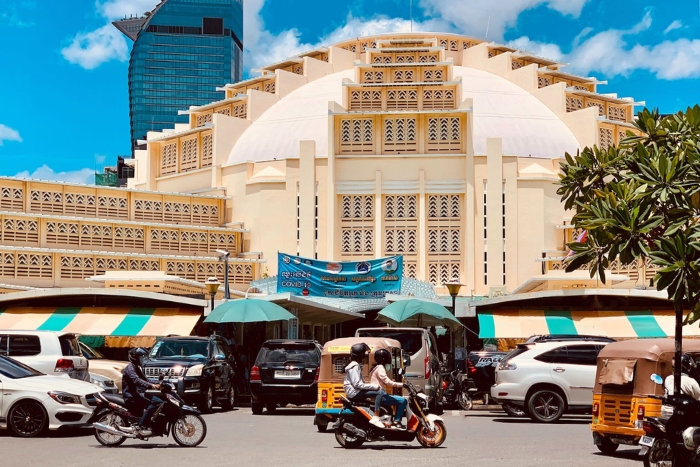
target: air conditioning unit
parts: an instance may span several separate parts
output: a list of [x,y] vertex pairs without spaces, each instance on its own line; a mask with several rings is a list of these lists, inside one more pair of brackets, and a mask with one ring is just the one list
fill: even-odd
[[502,286],[497,286],[495,287],[490,287],[489,290],[489,298],[495,298],[507,295],[508,293],[506,287]]

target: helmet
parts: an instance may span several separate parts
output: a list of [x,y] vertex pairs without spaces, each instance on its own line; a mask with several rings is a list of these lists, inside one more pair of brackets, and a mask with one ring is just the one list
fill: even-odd
[[391,363],[391,355],[388,350],[384,349],[380,349],[375,352],[374,357],[375,360],[377,364],[385,365]]
[[689,355],[684,353],[681,357],[681,368],[683,373],[690,374],[696,368],[696,364],[692,357]]
[[689,427],[684,430],[682,435],[683,439],[684,445],[688,450],[694,450],[697,446],[696,439],[700,438],[700,428],[696,427]]
[[147,355],[148,353],[144,348],[138,347],[140,348],[135,348],[131,349],[128,353],[128,361],[136,365],[140,365],[141,363],[141,358]]
[[367,352],[371,350],[367,344],[363,343],[360,343],[352,345],[350,355],[351,359],[358,362],[363,360]]

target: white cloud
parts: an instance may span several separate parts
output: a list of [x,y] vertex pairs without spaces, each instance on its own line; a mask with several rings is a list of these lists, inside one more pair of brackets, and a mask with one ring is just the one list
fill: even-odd
[[427,14],[449,21],[458,31],[480,38],[485,37],[487,25],[488,25],[488,38],[494,40],[502,40],[506,29],[515,25],[520,14],[524,11],[543,6],[568,16],[578,17],[588,0],[508,0],[508,2],[475,0],[420,0],[420,6],[424,8]]
[[564,56],[559,46],[555,44],[536,41],[530,39],[526,36],[523,36],[515,40],[509,42],[510,46],[517,49],[534,53],[535,55],[557,61],[563,60]]
[[682,22],[678,20],[674,20],[664,31],[664,34],[667,34],[672,31],[678,29],[682,28],[683,26]]
[[113,59],[124,61],[128,59],[128,48],[125,40],[120,32],[110,24],[107,24],[96,30],[85,33],[78,33],[74,38],[71,44],[61,50],[63,57],[71,63],[80,65],[82,67],[89,70],[97,67],[103,63]]
[[12,128],[2,124],[0,124],[0,146],[2,146],[4,141],[12,141],[21,142],[23,141],[18,131]]
[[106,24],[95,30],[77,33],[69,45],[61,50],[63,57],[71,63],[76,64],[86,69],[93,69],[108,61],[115,59],[121,61],[126,61],[128,57],[128,48],[126,40],[121,33],[112,25],[111,21],[132,15],[139,16],[155,7],[159,0],[111,0],[104,2],[97,0],[96,5],[98,13],[106,20]]
[[586,28],[574,39],[571,50],[568,54],[562,54],[559,45],[534,41],[525,36],[510,42],[514,47],[529,50],[545,57],[570,63],[568,70],[578,74],[600,73],[606,77],[613,77],[619,75],[628,75],[636,70],[645,70],[652,73],[659,79],[671,80],[700,77],[700,40],[679,39],[675,41],[666,41],[652,46],[637,44],[629,44],[629,38],[649,29],[652,25],[652,16],[648,10],[639,23],[627,30],[611,29],[591,35],[592,29]]
[[94,184],[94,170],[90,168],[85,168],[74,171],[56,172],[45,164],[30,173],[28,170],[22,171],[16,174],[16,177],[36,179],[52,181],[57,181],[87,184]]

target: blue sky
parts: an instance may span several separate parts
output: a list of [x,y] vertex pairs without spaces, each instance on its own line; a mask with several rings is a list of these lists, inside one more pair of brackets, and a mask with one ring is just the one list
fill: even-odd
[[[0,149],[0,174],[73,181],[90,182],[92,169],[114,163],[117,155],[129,153],[127,63],[130,44],[110,24],[111,19],[152,9],[158,0],[0,0]],[[483,39],[489,24],[488,38],[570,63],[569,71],[609,81],[598,90],[631,97],[670,113],[700,102],[700,0],[674,0],[672,9],[666,0],[413,0],[414,30],[458,32]],[[245,0],[245,64],[248,69],[279,60],[319,45],[368,34],[409,29],[409,0]]]

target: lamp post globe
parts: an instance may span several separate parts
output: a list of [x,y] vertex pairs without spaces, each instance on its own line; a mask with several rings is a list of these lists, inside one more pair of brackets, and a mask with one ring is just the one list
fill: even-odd
[[215,296],[219,288],[220,283],[216,277],[210,277],[205,281],[205,285],[208,293],[210,294],[211,300],[211,312],[214,308],[214,302]]

